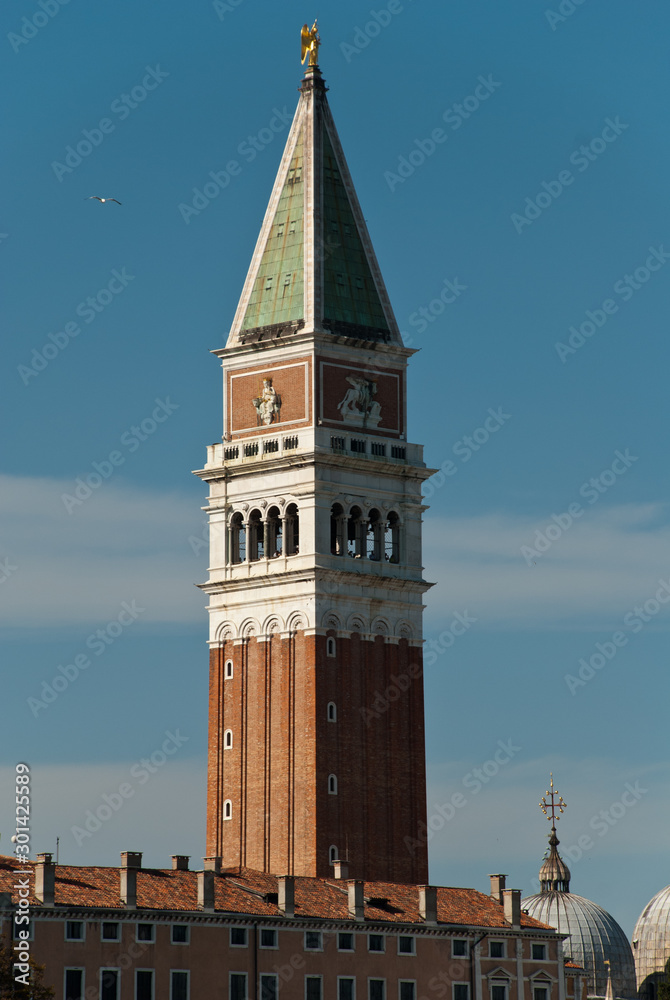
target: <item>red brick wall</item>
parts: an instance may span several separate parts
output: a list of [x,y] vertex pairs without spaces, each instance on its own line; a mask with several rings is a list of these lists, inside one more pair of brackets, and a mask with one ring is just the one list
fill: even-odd
[[[227,407],[226,432],[232,437],[272,433],[274,429],[287,432],[312,423],[311,358],[305,357],[286,362],[280,366],[259,365],[236,369],[228,369],[226,373],[226,393]],[[271,378],[273,387],[281,398],[281,406],[278,420],[270,425],[257,426],[257,415],[252,400],[262,395],[264,378]]]
[[[235,647],[229,642],[211,653],[207,853],[222,856],[224,867],[240,865],[276,873],[330,877],[329,846],[336,845],[343,859],[348,848],[351,878],[421,883],[428,882],[426,845],[415,847],[420,824],[426,820],[423,691],[420,651],[403,640],[398,644],[386,643],[381,635],[371,642],[356,636],[336,640],[337,657],[326,656],[326,637],[299,633],[287,640],[276,636],[263,643],[254,638]],[[328,794],[328,776],[333,772],[338,778],[338,795]],[[233,819],[222,820],[223,800],[232,799]],[[222,681],[226,659],[234,660],[234,678]],[[327,704],[332,701],[337,705],[337,723],[327,722]],[[233,729],[233,749],[224,750],[223,733]]]
[[404,419],[404,387],[406,371],[380,366],[372,368],[352,363],[345,366],[333,360],[318,358],[317,363],[318,382],[317,411],[324,425],[354,430],[357,425],[343,421],[338,406],[351,386],[347,379],[347,375],[360,375],[376,383],[377,391],[373,399],[381,405],[381,419],[377,427],[366,427],[369,433],[396,437],[405,432]]

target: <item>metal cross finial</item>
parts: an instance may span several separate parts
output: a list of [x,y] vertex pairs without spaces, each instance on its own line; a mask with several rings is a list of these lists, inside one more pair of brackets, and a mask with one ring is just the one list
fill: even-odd
[[560,815],[565,809],[567,805],[555,789],[553,782],[553,772],[550,775],[550,789],[546,791],[539,805],[545,815],[552,823],[552,827],[555,828],[555,822],[560,819]]

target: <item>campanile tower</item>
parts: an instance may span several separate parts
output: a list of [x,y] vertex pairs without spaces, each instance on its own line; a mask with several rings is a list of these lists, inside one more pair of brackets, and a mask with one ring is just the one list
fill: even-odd
[[228,867],[242,866],[280,874],[331,877],[333,860],[349,858],[350,878],[427,883],[427,850],[416,847],[419,825],[426,820],[423,685],[421,659],[423,582],[421,559],[421,481],[431,474],[422,461],[422,448],[406,441],[406,363],[413,351],[404,348],[330,111],[313,45],[297,109],[226,347],[216,351],[224,372],[224,430],[222,443],[209,446],[206,465],[197,474],[209,484],[210,555],[209,574],[210,672],[207,852]]

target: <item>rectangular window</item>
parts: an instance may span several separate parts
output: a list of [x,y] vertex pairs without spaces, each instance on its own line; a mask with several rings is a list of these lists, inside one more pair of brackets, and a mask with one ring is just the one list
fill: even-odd
[[453,986],[452,996],[453,1000],[469,1000],[470,996],[470,987],[468,983],[454,983]]
[[115,922],[102,922],[101,927],[101,940],[106,941],[119,941],[119,924]]
[[154,975],[153,970],[136,970],[135,977],[135,1000],[153,1000]]
[[179,971],[173,970],[170,974],[170,1000],[189,1000],[189,975],[188,971]]
[[386,986],[386,981],[383,979],[368,979],[368,1000],[385,1000]]
[[84,971],[81,969],[65,969],[65,977],[64,1000],[83,1000]]
[[322,976],[305,976],[305,1000],[322,1000]]
[[505,958],[505,942],[501,941],[489,941],[489,957],[494,958]]
[[507,1000],[507,989],[506,985],[499,984],[495,984],[491,986],[491,1000]]
[[230,927],[230,945],[233,947],[247,947],[247,929],[242,927]]
[[531,954],[533,960],[544,961],[546,958],[546,946],[543,944],[539,944],[533,943],[531,946]]
[[141,923],[137,925],[136,932],[136,940],[144,942],[154,942],[154,931],[155,929],[153,924],[145,923]]
[[277,948],[277,931],[273,929],[263,928],[262,927],[260,935],[260,947],[271,949]]
[[190,929],[188,925],[174,924],[171,929],[171,940],[173,944],[188,944],[189,942],[190,934],[189,933]]
[[[34,938],[34,931],[33,922],[31,919],[28,924],[24,923],[19,924],[14,920],[13,934],[14,940],[27,940],[32,941]],[[23,937],[19,938],[19,931],[23,936],[27,930],[28,932],[28,938]]]
[[229,982],[229,1000],[247,1000],[247,977],[246,973],[230,973]]
[[404,936],[400,935],[398,939],[398,955],[415,955],[415,940],[413,936]]
[[548,988],[544,987],[535,987],[533,990],[533,996],[534,1000],[548,1000]]
[[322,937],[321,932],[315,931],[305,931],[304,946],[305,950],[322,950]]
[[66,921],[65,930],[65,939],[69,941],[84,941],[84,923],[81,921]]
[[416,981],[401,981],[399,983],[399,1000],[416,1000]]
[[338,950],[343,951],[354,951],[354,937],[353,933],[341,932],[338,935]]
[[385,947],[384,936],[377,934],[369,934],[368,939],[368,950],[371,952],[385,952]]
[[338,977],[338,1000],[355,1000],[355,979],[350,977]]
[[100,969],[100,1000],[118,1000],[120,974],[118,969]]
[[278,994],[278,979],[277,975],[271,974],[262,974],[260,977],[260,1000],[277,1000]]
[[468,957],[468,943],[467,939],[452,939],[452,957]]

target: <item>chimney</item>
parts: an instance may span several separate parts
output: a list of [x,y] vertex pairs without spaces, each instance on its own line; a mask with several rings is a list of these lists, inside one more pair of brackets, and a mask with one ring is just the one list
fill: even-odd
[[215,908],[215,872],[212,870],[205,870],[197,873],[197,897],[198,907],[203,910],[212,912]]
[[521,907],[521,890],[515,889],[505,889],[502,891],[504,912],[505,919],[515,927],[520,927]]
[[189,864],[190,856],[178,855],[172,855],[172,871],[189,871]]
[[364,917],[364,881],[352,880],[348,882],[348,914],[350,918],[363,921]]
[[284,876],[278,878],[278,907],[283,914],[288,917],[293,917],[295,914],[295,880],[293,876]]
[[137,870],[141,869],[142,859],[142,852],[121,852],[121,858],[120,881],[120,897],[123,904],[129,908],[135,908],[137,905]]
[[437,888],[434,886],[419,886],[419,909],[421,918],[428,924],[437,924]]
[[35,895],[40,902],[46,906],[53,906],[55,901],[55,866],[53,863],[53,855],[50,853],[37,854],[35,869]]
[[348,862],[339,860],[338,860],[333,863],[334,873],[334,878],[337,879],[347,880],[349,877],[349,867]]
[[222,862],[221,856],[211,856],[203,859],[203,866],[205,871],[212,871],[218,874],[221,872]]
[[504,900],[502,894],[506,884],[506,874],[492,874],[489,876],[490,880],[490,884],[491,888],[490,895],[500,903]]

